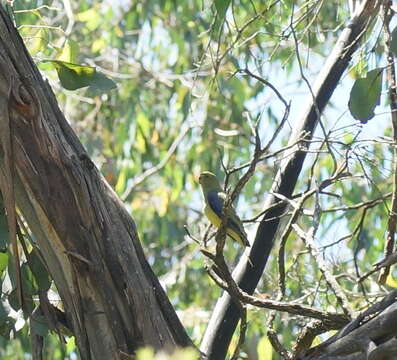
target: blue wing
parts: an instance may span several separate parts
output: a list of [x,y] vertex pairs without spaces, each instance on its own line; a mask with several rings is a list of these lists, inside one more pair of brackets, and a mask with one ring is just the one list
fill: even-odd
[[223,207],[224,203],[224,200],[218,196],[218,191],[214,190],[210,191],[209,191],[207,195],[207,200],[209,205],[214,212],[220,217],[221,217]]
[[[222,193],[220,194],[218,191],[214,190],[208,192],[208,203],[211,208],[215,213],[217,215],[218,215],[220,219],[222,215],[222,211],[224,203],[224,199],[221,195],[226,196]],[[241,234],[241,230],[239,226],[230,218],[228,218],[227,222],[227,226],[229,227],[238,233]],[[242,234],[243,236],[244,238],[244,234]]]

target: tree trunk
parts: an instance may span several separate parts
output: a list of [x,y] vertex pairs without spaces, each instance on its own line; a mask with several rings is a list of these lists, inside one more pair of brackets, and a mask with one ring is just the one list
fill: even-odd
[[[1,133],[0,170],[4,175],[7,164],[5,157],[11,154],[10,162],[14,176],[12,180],[17,206],[30,228],[61,297],[68,322],[75,336],[82,359],[119,359],[123,353],[132,354],[138,347],[149,345],[157,349],[192,345],[158,281],[145,259],[138,237],[135,224],[88,156],[59,109],[55,98],[48,84],[44,82],[4,9],[0,5],[0,100],[0,111]],[[4,140],[8,135],[11,140],[9,148]]]

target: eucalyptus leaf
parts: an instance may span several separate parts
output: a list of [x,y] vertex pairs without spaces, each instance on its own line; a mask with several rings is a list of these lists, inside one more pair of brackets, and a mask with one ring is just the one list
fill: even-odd
[[52,64],[58,74],[59,79],[63,87],[68,90],[77,90],[77,89],[89,86],[92,93],[96,95],[110,90],[116,87],[116,84],[111,79],[107,78],[104,74],[98,73],[94,67],[75,64],[59,60],[44,60],[43,62]]
[[360,78],[356,80],[351,90],[350,95],[349,104],[348,102],[349,109],[353,117],[363,123],[365,123],[374,117],[374,110],[380,103],[380,99],[382,87],[382,80],[383,68],[377,68],[368,72],[366,78]]

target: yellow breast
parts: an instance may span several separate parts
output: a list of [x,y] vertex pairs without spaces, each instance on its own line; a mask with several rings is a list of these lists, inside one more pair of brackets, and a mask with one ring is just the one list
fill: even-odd
[[[212,224],[213,225],[218,228],[219,228],[221,224],[221,220],[219,216],[207,205],[204,208],[204,212],[207,217]],[[228,227],[226,229],[227,234],[234,240],[240,243],[244,246],[245,246],[244,242],[241,238],[239,234],[232,229]]]

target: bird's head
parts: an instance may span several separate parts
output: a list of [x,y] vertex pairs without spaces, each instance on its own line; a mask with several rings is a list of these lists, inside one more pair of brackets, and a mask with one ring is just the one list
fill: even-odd
[[216,176],[212,173],[208,171],[205,171],[200,174],[199,178],[199,182],[204,190],[208,190],[206,191],[213,190],[222,191],[221,185],[220,184]]

